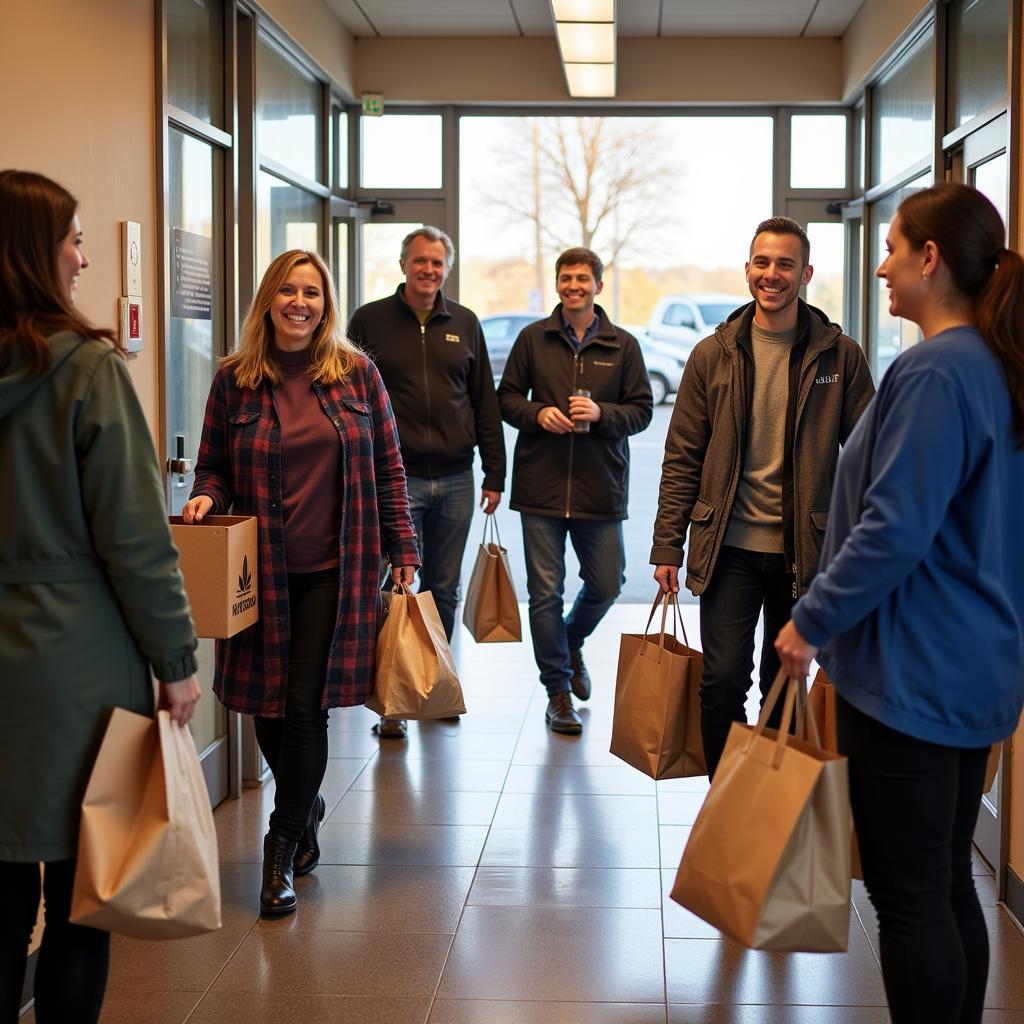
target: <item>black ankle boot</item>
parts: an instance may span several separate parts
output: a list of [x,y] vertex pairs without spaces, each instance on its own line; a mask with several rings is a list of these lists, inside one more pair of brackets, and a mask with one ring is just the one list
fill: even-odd
[[310,873],[317,867],[320,857],[320,849],[318,841],[318,833],[320,825],[325,815],[325,802],[323,796],[318,793],[302,836],[298,842],[293,862],[293,870],[296,877]]
[[261,913],[267,915],[278,915],[293,912],[297,905],[292,864],[296,849],[296,843],[269,831],[264,840],[264,855],[261,892],[260,897]]

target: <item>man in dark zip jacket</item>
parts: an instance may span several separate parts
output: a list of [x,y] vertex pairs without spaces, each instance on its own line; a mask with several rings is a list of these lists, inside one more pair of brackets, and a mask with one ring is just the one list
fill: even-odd
[[[449,236],[437,228],[423,225],[404,238],[399,262],[406,279],[390,297],[365,304],[353,313],[347,335],[374,359],[384,382],[396,417],[412,515],[421,554],[420,588],[432,592],[447,637],[451,641],[459,595],[461,565],[473,512],[473,448],[479,447],[484,472],[479,506],[490,516],[498,506],[504,486],[506,458],[501,419],[490,363],[480,323],[472,311],[445,297],[441,289],[454,261],[454,248]],[[381,720],[380,736],[404,737],[405,723]]]
[[[498,392],[503,418],[520,431],[514,454],[511,507],[522,514],[531,630],[536,658],[549,699],[545,720],[553,731],[572,734],[582,732],[582,721],[573,706],[571,692],[584,701],[590,696],[590,681],[582,657],[582,646],[621,591],[625,565],[622,521],[627,518],[629,450],[627,437],[646,429],[653,415],[652,392],[637,339],[612,324],[595,299],[602,289],[602,262],[590,249],[572,248],[556,260],[556,289],[561,301],[549,318],[524,327],[510,353]],[[580,561],[583,585],[569,614],[562,619],[567,534]]]
[[760,223],[752,241],[745,275],[753,299],[696,346],[686,365],[668,430],[651,559],[663,590],[677,591],[687,528],[690,534],[685,583],[699,599],[704,666],[700,694],[703,744],[709,775],[714,775],[733,721],[745,721],[744,707],[752,676],[755,628],[763,608],[764,627],[759,674],[762,701],[780,665],[772,642],[816,571],[825,530],[838,453],[875,391],[862,349],[823,313],[797,297],[812,274],[807,235],[797,222],[780,216]]

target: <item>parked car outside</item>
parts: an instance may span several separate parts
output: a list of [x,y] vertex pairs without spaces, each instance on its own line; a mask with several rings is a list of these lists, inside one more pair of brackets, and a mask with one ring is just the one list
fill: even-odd
[[533,312],[509,312],[490,315],[480,318],[493,374],[496,385],[500,380],[511,348],[523,328],[528,325],[544,318],[544,314]]
[[686,360],[676,354],[675,350],[670,346],[654,341],[643,326],[624,324],[623,329],[634,335],[638,340],[650,380],[654,405],[660,405],[678,390]]
[[698,342],[709,335],[737,308],[750,302],[750,296],[724,293],[691,293],[664,296],[656,302],[646,329],[652,340],[685,360]]

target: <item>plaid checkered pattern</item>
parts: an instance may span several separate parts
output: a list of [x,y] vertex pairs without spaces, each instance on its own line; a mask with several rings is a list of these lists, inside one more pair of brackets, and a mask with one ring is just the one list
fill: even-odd
[[[229,640],[218,640],[214,691],[229,710],[267,717],[284,716],[290,642],[289,605],[284,539],[280,425],[274,408],[274,386],[265,382],[258,390],[239,388],[229,367],[216,374],[208,399],[192,497],[205,494],[213,500],[212,514],[256,515],[258,522],[260,620]],[[345,475],[339,539],[340,568],[337,617],[330,653],[322,707],[361,705],[372,691],[376,639],[381,612],[380,563],[382,549],[394,565],[418,565],[419,557],[408,502],[396,428],[388,396],[374,363],[362,356],[350,376],[331,386],[313,385],[321,407],[337,428],[342,446],[342,464]]]

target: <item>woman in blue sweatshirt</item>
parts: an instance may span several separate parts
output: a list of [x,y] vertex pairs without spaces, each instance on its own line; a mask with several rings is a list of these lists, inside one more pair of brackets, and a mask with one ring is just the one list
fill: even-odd
[[890,287],[890,313],[918,323],[926,340],[895,360],[841,454],[819,574],[775,642],[784,670],[803,679],[816,655],[836,685],[838,746],[849,757],[851,800],[868,892],[878,913],[882,967],[893,1023],[976,1024],[981,1021],[988,967],[988,936],[971,875],[971,845],[990,745],[1013,733],[1024,701],[1024,355],[1024,260],[1004,247],[1005,230],[998,212],[982,194],[967,186],[945,183],[913,194],[900,205],[886,240],[888,255],[876,272]]

